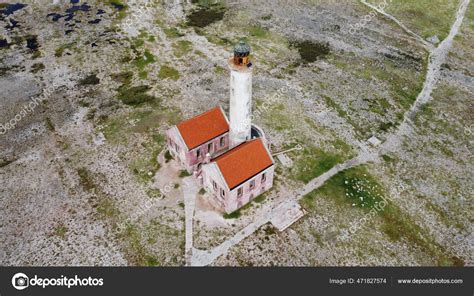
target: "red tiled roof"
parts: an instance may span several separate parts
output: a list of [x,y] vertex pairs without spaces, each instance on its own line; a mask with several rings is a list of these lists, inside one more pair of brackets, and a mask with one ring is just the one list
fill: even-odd
[[229,131],[229,125],[220,107],[216,107],[208,111],[188,120],[182,122],[177,125],[179,131],[187,146],[190,150],[224,133]]
[[252,177],[273,164],[272,160],[261,139],[255,139],[242,144],[214,159],[230,189],[234,188],[248,179]]

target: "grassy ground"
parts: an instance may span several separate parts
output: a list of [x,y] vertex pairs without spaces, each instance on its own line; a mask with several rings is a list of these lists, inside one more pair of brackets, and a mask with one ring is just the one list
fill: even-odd
[[314,202],[316,198],[329,198],[334,200],[339,207],[345,211],[361,211],[365,214],[370,212],[374,212],[378,222],[376,227],[381,227],[381,229],[392,241],[402,241],[407,243],[414,248],[419,248],[433,260],[433,264],[437,265],[460,266],[465,264],[462,260],[448,253],[445,249],[435,242],[426,229],[423,229],[415,223],[411,217],[388,199],[385,190],[370,173],[366,167],[358,167],[341,172],[329,180],[325,185],[305,196],[301,201],[302,206],[311,212],[315,210]]
[[[385,9],[389,13],[393,15],[412,30],[424,38],[426,38],[437,35],[441,41],[449,34],[449,29],[453,22],[458,3],[460,1],[450,0],[418,0],[414,1],[410,0],[392,0],[391,2],[387,1],[388,4]],[[380,5],[384,1],[372,0],[370,2],[376,5]]]
[[300,154],[291,170],[291,176],[295,179],[306,183],[322,174],[330,169],[335,165],[344,161],[344,157],[340,155],[334,153],[326,152],[317,147],[310,146],[303,149]]

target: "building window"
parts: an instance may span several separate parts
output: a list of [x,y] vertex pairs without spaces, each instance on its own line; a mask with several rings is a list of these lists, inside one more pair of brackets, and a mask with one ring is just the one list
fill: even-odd
[[223,189],[221,189],[221,197],[224,198],[225,196],[225,190]]
[[243,187],[239,187],[241,188],[238,188],[237,195],[239,197],[241,197],[243,194]]
[[262,179],[262,183],[266,181],[266,173],[263,173],[262,176],[261,181]]
[[212,151],[212,142],[208,144],[208,153],[211,153]]
[[226,138],[222,137],[220,139],[220,145],[222,148],[225,144],[225,139]]
[[196,151],[196,155],[198,159],[201,155],[201,151],[199,147]]
[[255,188],[255,180],[251,180],[250,183],[250,187],[249,185],[251,191],[252,190]]
[[217,191],[217,183],[213,180],[212,179],[212,184],[215,191]]

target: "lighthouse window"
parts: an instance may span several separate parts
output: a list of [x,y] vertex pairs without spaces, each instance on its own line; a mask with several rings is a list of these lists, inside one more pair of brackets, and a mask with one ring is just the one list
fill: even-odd
[[252,180],[250,183],[249,188],[250,186],[250,190],[254,189],[255,187],[255,180]]
[[209,143],[208,146],[208,153],[211,153],[212,151],[212,143]]
[[238,193],[238,197],[241,197],[243,194],[243,187],[239,187],[241,188],[238,188],[238,192],[236,193]]
[[225,197],[225,190],[223,189],[221,189],[221,197]]
[[266,174],[264,172],[262,175],[262,183],[265,182],[266,178]]
[[200,149],[201,148],[197,149],[196,154],[197,157],[199,158],[201,155],[201,150]]
[[222,137],[220,139],[220,145],[222,148],[225,144],[225,139],[226,138]]

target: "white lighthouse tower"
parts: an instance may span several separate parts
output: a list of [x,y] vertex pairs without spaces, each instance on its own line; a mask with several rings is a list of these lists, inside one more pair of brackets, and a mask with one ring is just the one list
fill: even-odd
[[240,41],[234,48],[234,56],[229,59],[230,75],[230,149],[242,143],[251,138],[251,130],[252,88],[252,78],[253,66],[249,59],[250,51],[250,46],[243,41]]

